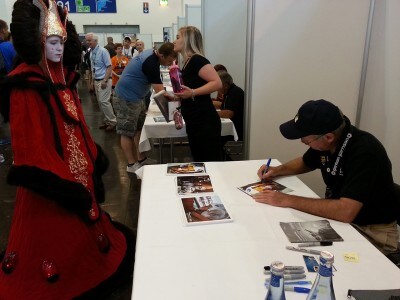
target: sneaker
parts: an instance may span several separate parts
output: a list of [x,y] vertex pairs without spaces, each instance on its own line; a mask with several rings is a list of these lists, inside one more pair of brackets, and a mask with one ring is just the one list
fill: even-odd
[[157,160],[152,159],[147,157],[144,161],[140,163],[142,166],[147,165],[153,165],[158,163]]
[[128,173],[135,173],[135,171],[136,171],[143,166],[138,162],[135,163],[135,164],[131,166],[127,166],[126,170],[127,170]]

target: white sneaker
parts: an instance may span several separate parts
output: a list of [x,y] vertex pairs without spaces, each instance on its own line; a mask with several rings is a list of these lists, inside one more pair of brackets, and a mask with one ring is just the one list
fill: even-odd
[[135,173],[135,171],[142,167],[142,166],[143,165],[138,162],[135,163],[135,164],[131,166],[127,166],[126,170],[127,170],[128,173]]
[[153,165],[158,163],[157,160],[152,159],[150,158],[146,158],[143,162],[139,163],[142,165],[140,166],[149,165]]

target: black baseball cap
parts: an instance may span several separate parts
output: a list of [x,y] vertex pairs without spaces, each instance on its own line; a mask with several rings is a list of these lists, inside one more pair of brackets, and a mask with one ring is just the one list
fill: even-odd
[[288,139],[298,139],[310,135],[317,135],[329,133],[339,128],[343,121],[343,117],[339,108],[332,103],[323,99],[318,100],[312,100],[308,101],[301,106],[295,118],[280,125],[280,130],[283,136]]

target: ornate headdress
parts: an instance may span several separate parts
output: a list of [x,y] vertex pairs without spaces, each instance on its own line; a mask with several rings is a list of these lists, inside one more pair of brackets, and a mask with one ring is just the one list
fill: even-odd
[[[41,33],[41,40],[44,57],[41,63],[42,67],[46,71],[53,83],[55,83],[55,81],[50,70],[49,65],[47,60],[45,47],[46,39],[51,36],[60,36],[65,43],[67,36],[66,28],[67,16],[66,18],[67,13],[64,9],[65,19],[64,17],[65,22],[62,23],[54,0],[48,0],[48,8],[43,0],[33,0],[32,3],[40,9],[39,29]],[[61,77],[61,82],[65,84],[65,81],[63,67],[61,61],[60,66]]]
[[33,0],[33,4],[40,9],[40,23],[39,25],[42,38],[42,42],[45,43],[47,37],[52,36],[61,36],[64,42],[67,38],[66,25],[67,18],[65,16],[65,20],[64,24],[62,23],[55,4],[54,0],[49,0],[49,6],[48,8],[42,0]]

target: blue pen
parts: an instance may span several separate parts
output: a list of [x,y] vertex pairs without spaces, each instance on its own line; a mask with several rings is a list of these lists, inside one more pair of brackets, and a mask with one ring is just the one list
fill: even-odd
[[[268,172],[271,161],[271,158],[269,158],[265,166],[265,170],[264,168],[262,175],[263,176]],[[260,181],[262,182],[265,180],[263,179]]]
[[[308,288],[299,287],[287,285],[286,284],[285,282],[284,286],[284,290],[286,291],[290,291],[298,293],[303,293],[308,294],[310,291],[310,289]],[[265,283],[266,288],[269,288],[269,284],[270,283],[266,282]]]
[[310,285],[313,283],[310,281],[285,281],[285,285]]

